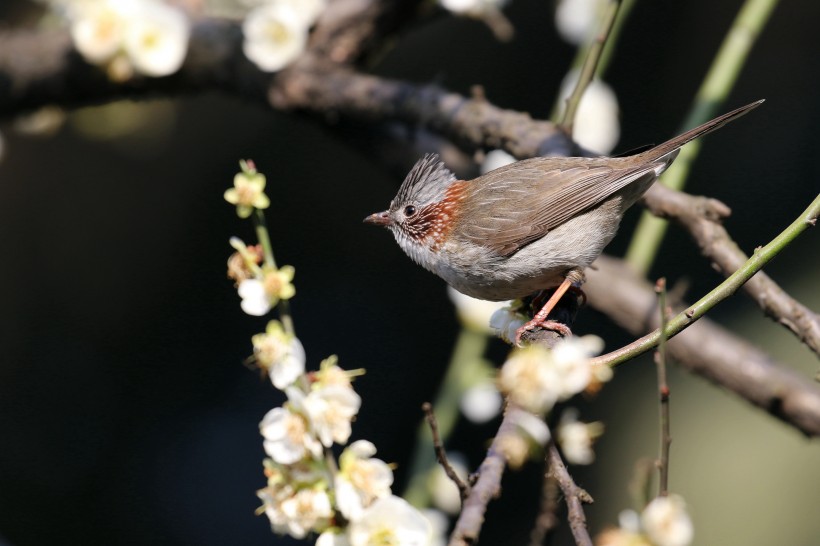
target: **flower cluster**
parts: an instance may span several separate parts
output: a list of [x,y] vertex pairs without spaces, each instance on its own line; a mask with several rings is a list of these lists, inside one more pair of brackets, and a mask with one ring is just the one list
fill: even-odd
[[[593,335],[579,338],[572,337],[561,341],[550,350],[540,345],[532,345],[515,349],[500,371],[498,381],[500,390],[505,393],[515,409],[514,422],[519,430],[518,438],[511,436],[502,444],[505,453],[513,466],[522,464],[533,446],[543,446],[550,437],[542,418],[552,410],[557,402],[566,400],[582,391],[593,389],[599,384],[610,379],[612,374],[608,367],[593,366],[589,359],[603,348],[603,341]],[[582,424],[576,420],[574,410],[568,410],[562,417],[557,430],[556,438],[568,462],[576,464],[590,464],[594,459],[594,453],[591,448],[593,440],[602,433],[603,425],[599,423]]]
[[[238,238],[232,238],[230,244],[237,251],[228,258],[228,276],[235,280],[241,300],[241,307],[248,315],[263,316],[273,309],[280,301],[288,300],[295,295],[295,288],[292,283],[296,269],[288,265],[277,268],[272,260],[264,260],[264,250],[261,245],[247,246]],[[224,192],[225,200],[236,206],[237,215],[241,218],[248,218],[256,210],[262,210],[270,206],[270,199],[264,192],[266,181],[265,176],[257,171],[253,161],[240,161],[241,172],[234,176],[234,186]]]
[[657,497],[646,506],[640,515],[630,509],[620,514],[618,528],[609,529],[601,533],[596,540],[596,546],[688,546],[692,542],[694,534],[694,528],[683,498],[677,495],[670,495]]
[[285,405],[270,410],[259,425],[268,459],[264,462],[267,485],[257,493],[263,504],[261,511],[267,514],[274,532],[302,539],[310,533],[321,533],[316,544],[338,546],[363,546],[376,543],[411,545],[428,545],[431,532],[427,519],[405,501],[391,494],[393,475],[390,465],[375,457],[376,447],[365,439],[353,442],[340,455],[338,465],[328,460],[333,444],[345,444],[351,436],[351,425],[360,408],[361,398],[352,388],[351,379],[363,372],[341,370],[335,356],[324,360],[316,372],[304,374],[303,350],[297,339],[284,333],[275,321],[265,333],[254,336],[255,361],[269,367],[273,383],[288,395]]
[[252,336],[253,354],[248,360],[267,374],[274,387],[284,392],[288,400],[281,406],[271,409],[259,424],[266,456],[264,466],[267,485],[257,493],[263,504],[259,512],[267,515],[273,531],[300,539],[317,533],[319,546],[366,546],[374,544],[389,544],[399,546],[430,546],[432,539],[432,528],[428,519],[404,500],[392,494],[393,473],[389,465],[375,457],[376,447],[366,440],[355,441],[343,450],[337,462],[331,449],[334,445],[345,445],[352,435],[352,423],[360,409],[361,399],[352,386],[353,378],[362,374],[363,370],[346,371],[339,367],[335,355],[325,359],[317,371],[307,372],[305,350],[295,334],[287,306],[279,303],[295,295],[293,283],[294,269],[290,266],[276,267],[262,209],[269,207],[270,199],[264,194],[265,178],[250,161],[241,161],[242,171],[234,177],[234,187],[225,192],[224,198],[236,207],[239,218],[252,218],[261,244],[248,246],[238,239],[232,239],[231,244],[236,251],[228,260],[228,274],[236,283],[244,311],[252,315],[264,315],[278,305],[279,319],[269,321],[265,331]]
[[305,49],[309,30],[325,7],[327,0],[270,0],[260,4],[247,14],[242,26],[244,38],[243,50],[247,58],[264,71],[269,72],[277,71],[287,66]]
[[135,72],[146,76],[157,77],[169,75],[177,71],[185,60],[190,32],[190,23],[186,15],[178,8],[157,0],[88,0],[72,2],[64,7],[69,19],[74,46],[88,62],[106,67],[111,78],[118,81],[128,80]]

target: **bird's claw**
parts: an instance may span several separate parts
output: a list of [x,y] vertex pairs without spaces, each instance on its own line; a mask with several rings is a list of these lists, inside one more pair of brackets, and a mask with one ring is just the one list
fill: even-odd
[[533,319],[526,323],[517,330],[515,335],[514,342],[515,346],[521,347],[521,338],[525,332],[532,330],[539,327],[548,330],[555,331],[563,337],[570,337],[572,334],[571,329],[566,325],[560,322],[552,320],[539,320]]

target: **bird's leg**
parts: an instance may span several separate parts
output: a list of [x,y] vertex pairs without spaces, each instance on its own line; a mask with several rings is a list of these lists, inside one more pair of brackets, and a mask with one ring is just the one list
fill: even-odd
[[533,318],[518,329],[515,336],[515,344],[520,346],[520,340],[523,333],[536,327],[545,327],[559,332],[562,336],[566,337],[572,333],[567,326],[557,322],[546,320],[548,315],[571,286],[573,282],[570,278],[566,278],[558,287],[550,298],[537,314]]

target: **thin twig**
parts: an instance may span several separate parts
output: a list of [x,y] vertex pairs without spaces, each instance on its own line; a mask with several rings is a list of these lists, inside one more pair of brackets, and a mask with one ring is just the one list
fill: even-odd
[[[679,366],[731,392],[811,437],[820,436],[820,387],[815,382],[772,358],[763,351],[706,317],[698,321],[683,334],[669,341],[669,354]],[[587,283],[583,286],[591,307],[602,313],[635,336],[657,327],[657,298],[652,285],[623,261],[607,256],[602,256],[586,271]]]
[[[691,195],[668,188],[661,184],[656,184],[644,195],[643,202],[654,216],[673,219],[687,230],[698,245],[703,255],[725,276],[737,270],[748,260],[748,256],[740,249],[720,222],[731,214],[730,208],[716,199]],[[767,316],[793,333],[816,354],[820,356],[820,316],[793,298],[764,272],[759,272],[744,285],[744,291],[751,296]]]
[[572,135],[574,120],[583,95],[596,73],[597,66],[615,21],[620,5],[622,0],[610,0],[602,21],[602,27],[589,48],[576,85],[566,102],[566,109],[559,127],[568,135]]
[[[797,219],[766,246],[757,249],[751,258],[718,286],[684,311],[671,319],[664,333],[667,337],[671,338],[690,326],[716,305],[733,294],[747,281],[799,235],[815,224],[820,210],[820,194]],[[615,366],[642,354],[657,346],[661,336],[659,328],[649,334],[613,352],[594,358],[593,363]]]
[[564,495],[568,510],[568,521],[577,546],[592,546],[592,541],[586,526],[586,519],[583,508],[583,503],[590,504],[594,501],[585,490],[577,486],[570,475],[554,443],[550,442],[547,455],[549,459],[550,471],[555,478]]
[[660,411],[660,442],[658,466],[659,470],[659,496],[666,496],[668,491],[669,457],[669,451],[671,443],[670,424],[670,390],[668,386],[666,365],[667,357],[665,332],[667,324],[666,291],[666,279],[661,277],[656,284],[656,291],[659,297],[659,319],[661,336],[659,342],[658,350],[655,355],[657,370]]
[[542,546],[547,536],[558,524],[557,512],[559,487],[556,478],[550,473],[550,460],[548,454],[544,456],[544,473],[539,512],[532,531],[530,535],[530,546]]
[[430,428],[432,434],[434,447],[437,459],[439,463],[450,480],[458,487],[462,503],[470,493],[470,486],[465,483],[459,476],[449,461],[439,435],[438,427],[432,406],[429,402],[425,402],[421,407],[425,414],[425,418]]

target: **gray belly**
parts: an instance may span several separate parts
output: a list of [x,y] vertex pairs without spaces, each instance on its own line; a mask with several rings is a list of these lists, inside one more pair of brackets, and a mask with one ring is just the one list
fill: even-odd
[[573,269],[583,270],[593,262],[616,234],[621,215],[620,200],[612,200],[598,208],[577,216],[511,255],[501,257],[482,246],[463,242],[446,244],[441,249],[443,259],[439,263],[434,272],[457,290],[467,295],[484,300],[499,301],[523,297],[536,291],[557,286],[562,282],[568,272]]

